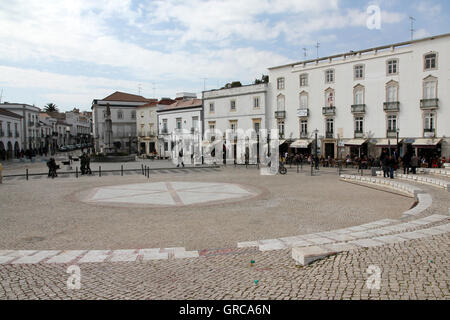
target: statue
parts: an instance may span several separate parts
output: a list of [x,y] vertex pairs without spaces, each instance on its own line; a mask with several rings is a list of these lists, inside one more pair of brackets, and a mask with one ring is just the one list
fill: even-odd
[[103,153],[105,154],[109,154],[114,153],[113,138],[112,126],[111,113],[109,102],[106,106],[106,113],[104,131],[104,137],[105,141],[103,149]]

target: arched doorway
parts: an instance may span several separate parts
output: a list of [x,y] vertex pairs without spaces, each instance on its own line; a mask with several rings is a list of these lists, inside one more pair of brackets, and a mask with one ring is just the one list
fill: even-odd
[[15,142],[14,149],[14,154],[15,158],[19,158],[19,154],[20,150],[18,142]]
[[7,159],[11,159],[13,155],[13,151],[12,144],[11,142],[8,142],[7,147]]
[[0,160],[6,160],[6,153],[3,142],[0,141]]

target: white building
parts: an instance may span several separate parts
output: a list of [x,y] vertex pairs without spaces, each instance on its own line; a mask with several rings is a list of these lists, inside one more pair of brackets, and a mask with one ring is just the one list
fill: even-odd
[[[201,138],[203,134],[203,116],[202,99],[196,99],[196,94],[184,93],[177,94],[175,102],[169,105],[163,105],[164,101],[160,101],[158,105],[157,115],[158,119],[159,134],[158,141],[159,153],[162,157],[171,158],[178,157],[180,149],[182,149],[184,162],[188,164],[194,163],[197,164],[201,163]],[[180,145],[180,141],[179,136],[184,134],[187,136],[192,135],[193,139],[183,139],[185,145]]]
[[380,154],[381,147],[396,146],[398,136],[401,155],[407,150],[414,150],[420,155],[441,154],[450,157],[450,80],[449,76],[450,64],[450,34],[443,35],[342,54],[270,68],[269,73],[270,80],[269,89],[270,102],[269,121],[270,127],[280,129],[291,143],[293,151],[305,150],[314,137],[314,129],[318,130],[320,154],[326,157],[343,157],[347,154],[351,153],[357,156],[361,154],[376,156]]
[[228,163],[233,163],[244,164],[247,156],[250,163],[257,163],[259,151],[258,143],[254,146],[249,144],[249,138],[246,142],[244,134],[237,134],[240,128],[242,133],[250,129],[254,129],[256,134],[261,129],[265,129],[267,121],[266,117],[267,99],[267,91],[268,87],[267,83],[250,85],[207,91],[203,91],[204,115],[204,124],[205,130],[215,130],[222,135],[223,149],[219,146],[214,149],[214,152],[223,153],[223,158]]
[[8,159],[17,158],[19,153],[22,149],[22,141],[21,137],[22,127],[22,117],[15,113],[2,108],[0,108],[0,160],[4,160]]
[[104,132],[105,118],[107,103],[110,107],[112,120],[113,139],[113,143],[117,150],[121,152],[137,152],[137,141],[136,118],[136,107],[147,104],[152,100],[136,95],[120,92],[116,92],[111,95],[103,99],[96,99],[92,102],[94,146],[96,151],[101,152],[105,143],[104,138]]
[[76,108],[69,112],[65,112],[66,123],[71,124],[71,130],[70,134],[72,138],[72,140],[70,143],[82,144],[91,143],[90,137],[91,133],[91,120],[86,114],[80,113],[79,109]]
[[38,137],[39,135],[39,117],[40,109],[37,107],[31,105],[15,103],[10,103],[6,102],[1,104],[0,103],[0,108],[13,112],[22,117],[22,131],[21,133],[22,147],[24,150],[29,149],[35,149],[39,148],[40,144]]
[[140,155],[156,156],[159,149],[158,146],[158,134],[157,127],[158,129],[157,114],[157,108],[158,102],[155,98],[155,100],[147,104],[141,105],[136,108],[136,117],[138,140],[138,151]]

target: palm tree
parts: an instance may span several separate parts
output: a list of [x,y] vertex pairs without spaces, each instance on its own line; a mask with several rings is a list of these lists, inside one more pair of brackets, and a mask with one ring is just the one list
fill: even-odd
[[51,112],[57,112],[59,111],[57,106],[53,103],[49,103],[44,107],[44,111],[48,113]]

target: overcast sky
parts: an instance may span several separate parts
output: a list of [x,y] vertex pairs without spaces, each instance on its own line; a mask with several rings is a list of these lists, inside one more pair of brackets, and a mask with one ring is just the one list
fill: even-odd
[[[239,80],[245,85],[266,74],[269,67],[305,59],[303,47],[308,49],[306,59],[316,58],[315,42],[320,41],[319,55],[323,56],[408,40],[410,39],[410,16],[415,17],[415,39],[450,32],[450,0],[388,0],[369,1],[331,0],[118,0],[0,0],[0,88],[3,92],[2,101],[34,104],[40,108],[50,102],[56,103],[62,111],[77,107],[88,111],[93,99],[102,98],[116,91],[123,91],[148,97],[174,97],[176,93],[184,91],[200,93],[206,84],[206,89],[216,89],[228,82]],[[381,8],[381,29],[367,29],[367,7],[376,4]]]

